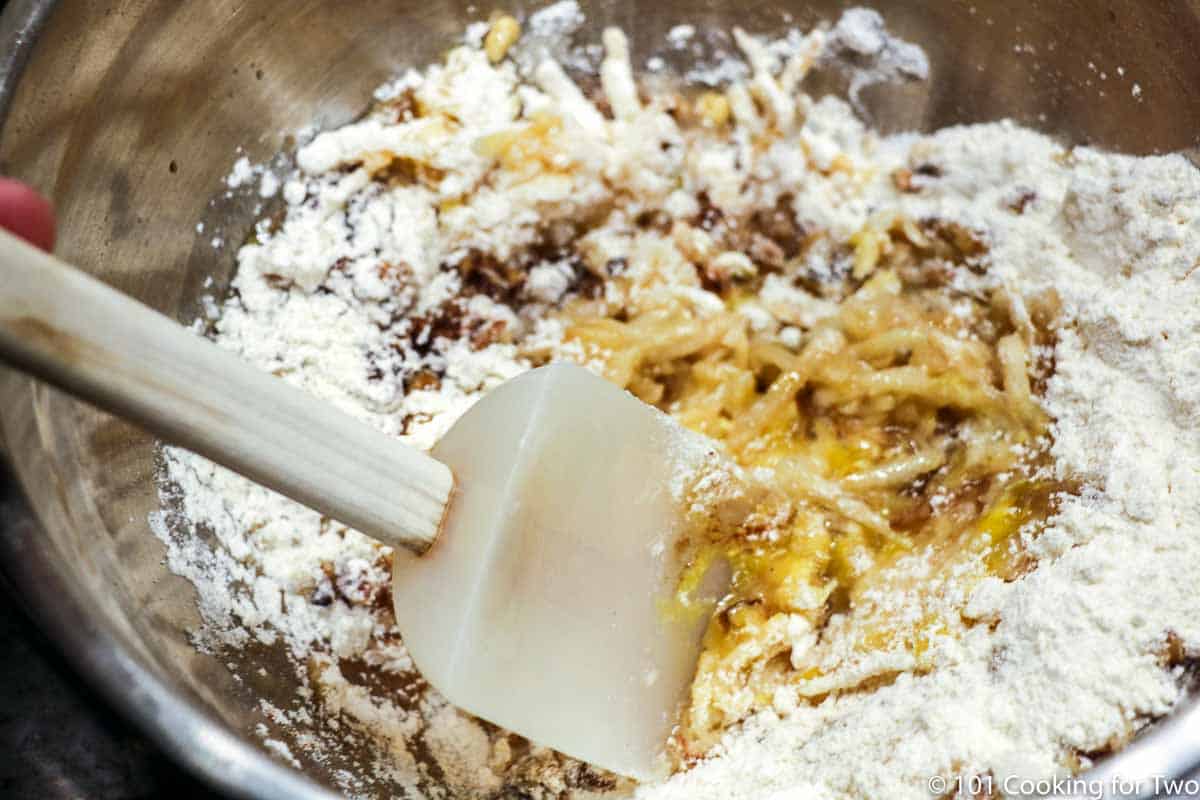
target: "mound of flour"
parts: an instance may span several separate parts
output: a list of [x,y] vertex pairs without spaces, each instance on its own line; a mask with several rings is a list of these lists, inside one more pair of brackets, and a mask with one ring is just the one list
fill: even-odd
[[[837,99],[808,102],[792,155],[773,154],[750,178],[789,191],[797,222],[843,241],[881,212],[953,221],[985,241],[987,282],[1024,294],[1053,289],[1065,313],[1044,405],[1055,420],[1053,453],[1060,476],[1085,485],[1029,547],[1041,559],[1035,571],[1011,583],[987,579],[967,596],[945,598],[972,623],[965,637],[937,642],[936,667],[925,674],[902,673],[890,684],[807,704],[781,693],[773,707],[731,730],[709,758],[662,784],[637,788],[642,800],[736,800],[829,797],[927,798],[933,776],[1043,777],[1086,765],[1180,702],[1186,678],[1181,659],[1200,643],[1200,315],[1200,219],[1200,174],[1182,158],[1131,158],[1063,147],[1038,134],[1004,123],[950,129],[928,136],[876,137]],[[548,212],[547,195],[481,199],[468,209],[434,213],[442,199],[419,188],[384,192],[363,170],[342,169],[352,148],[427,146],[418,139],[400,141],[393,126],[361,123],[300,150],[301,169],[281,182],[288,213],[280,229],[260,225],[258,241],[241,249],[235,291],[214,326],[217,343],[387,433],[427,447],[482,393],[530,367],[515,345],[486,335],[499,324],[559,348],[556,332],[480,293],[467,298],[451,321],[438,310],[463,290],[454,262],[472,248],[502,254],[522,246],[523,225]],[[423,687],[398,700],[357,681],[345,665],[361,661],[380,673],[418,683],[386,611],[387,553],[373,542],[189,453],[168,448],[163,455],[167,511],[155,519],[173,570],[195,583],[205,623],[197,642],[216,653],[261,644],[290,652],[305,694],[292,709],[267,709],[280,727],[360,732],[384,749],[375,765],[392,784],[427,790],[417,756],[433,756],[453,792],[486,797],[519,772],[552,796],[611,788],[613,784],[479,725]],[[403,77],[384,96],[413,91],[462,110],[463,128],[430,151],[459,193],[487,170],[475,141],[513,121],[517,103],[480,104],[480,98],[514,98],[535,107],[554,107],[513,68],[459,52],[446,66]],[[829,32],[830,47],[880,58],[878,69],[919,75],[925,61],[886,36],[870,12],[857,12]],[[531,308],[553,303],[567,290],[567,268],[550,258],[530,272]],[[302,764],[319,752],[320,736],[305,732],[288,750]],[[345,774],[345,790],[380,795],[382,786]],[[840,155],[860,167],[853,181],[830,167]],[[547,19],[559,26],[578,11],[561,4]],[[587,184],[572,201],[604,195],[606,187]],[[725,160],[705,161],[716,185]],[[324,705],[315,720],[306,702],[315,695]],[[462,336],[437,336],[451,322]]]
[[1200,175],[1183,157],[1130,158],[1081,149],[1066,151],[1038,134],[1001,124],[947,130],[923,139],[902,138],[880,144],[908,165],[935,164],[940,176],[900,203],[916,217],[935,214],[955,219],[986,235],[994,276],[1025,290],[1052,286],[1062,298],[1067,323],[1055,350],[1056,368],[1044,405],[1056,420],[1054,454],[1059,475],[1084,481],[1088,490],[1065,501],[1058,518],[1031,546],[1044,559],[1033,573],[1009,584],[990,578],[970,596],[966,614],[979,622],[930,675],[903,675],[889,686],[760,715],[727,736],[716,756],[661,786],[639,791],[646,800],[851,796],[927,798],[930,778],[991,773],[996,784],[1063,773],[1065,763],[1089,764],[1091,755],[1122,744],[1141,724],[1169,712],[1182,699],[1183,667],[1165,665],[1169,636],[1193,653],[1200,640],[1200,484],[1200,316],[1200,279],[1191,273],[1200,262]]

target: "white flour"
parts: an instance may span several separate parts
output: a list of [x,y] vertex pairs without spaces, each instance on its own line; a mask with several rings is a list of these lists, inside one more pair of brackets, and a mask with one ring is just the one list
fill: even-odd
[[929,63],[924,51],[917,46],[888,35],[882,15],[870,9],[856,8],[847,10],[830,32],[824,58],[846,66],[851,76],[848,91],[849,98],[857,108],[861,90],[873,84],[904,78],[927,79],[929,72]]
[[[1200,447],[1196,373],[1200,349],[1194,305],[1200,298],[1200,282],[1183,278],[1200,260],[1200,176],[1183,158],[1135,159],[1078,150],[1069,155],[1042,137],[1001,124],[944,131],[930,138],[885,143],[912,164],[933,162],[943,173],[917,196],[898,198],[917,217],[935,212],[969,223],[989,235],[992,272],[1021,286],[1052,285],[1060,292],[1073,325],[1063,332],[1045,405],[1056,419],[1054,454],[1062,476],[1084,479],[1092,489],[1066,501],[1058,518],[1032,545],[1045,560],[1031,575],[1009,584],[990,578],[970,597],[966,613],[980,622],[963,642],[943,645],[940,668],[926,676],[904,675],[884,689],[826,700],[818,706],[781,703],[780,714],[763,714],[727,737],[719,756],[638,796],[658,800],[715,798],[927,797],[930,777],[993,773],[998,788],[1005,778],[1059,775],[1070,760],[1121,743],[1134,728],[1169,711],[1181,698],[1181,670],[1162,667],[1168,631],[1193,649],[1200,640],[1200,596],[1193,590],[1200,568]],[[1032,189],[1037,193],[1020,215],[1008,209],[1012,198]]]
[[[762,122],[733,109],[739,125],[729,146],[687,153],[671,117],[639,102],[620,59],[607,63],[604,83],[617,120],[603,118],[552,60],[551,35],[578,24],[578,7],[562,2],[544,14],[533,54],[494,67],[475,49],[456,50],[445,65],[406,75],[378,96],[399,104],[407,93],[463,122],[451,131],[424,117],[395,123],[395,110],[316,138],[297,155],[302,170],[280,182],[264,179],[263,195],[280,190],[289,211],[279,231],[260,224],[258,242],[241,248],[234,297],[223,305],[214,336],[221,345],[391,435],[426,448],[482,393],[529,367],[518,342],[568,356],[558,327],[536,317],[580,285],[578,263],[557,253],[536,256],[516,297],[464,287],[461,265],[478,263],[477,276],[538,245],[546,230],[615,203],[608,222],[584,244],[585,260],[629,265],[654,252],[630,234],[630,218],[656,208],[679,220],[694,215],[699,190],[727,212],[773,206],[785,192],[800,225],[842,243],[880,212],[955,221],[985,240],[987,279],[1028,293],[1051,286],[1063,300],[1065,319],[1044,404],[1056,421],[1054,452],[1058,472],[1087,486],[1029,547],[1043,560],[1031,574],[1009,584],[990,578],[964,598],[948,588],[944,600],[975,623],[964,637],[936,642],[936,669],[812,705],[787,696],[727,735],[712,757],[664,784],[637,789],[643,800],[735,800],[834,797],[926,798],[934,775],[1046,776],[1081,766],[1181,700],[1182,667],[1163,667],[1169,632],[1193,654],[1200,637],[1200,333],[1194,308],[1200,307],[1200,175],[1181,158],[1134,159],[1063,148],[1037,134],[1003,123],[881,140],[866,130],[843,101],[770,94],[770,85],[791,56],[827,42],[826,57],[849,51],[874,61],[854,82],[923,73],[920,51],[886,36],[873,12],[851,12],[831,31],[763,47],[741,36],[750,64],[726,72],[758,86],[775,121],[796,117],[793,136],[764,153],[751,154],[746,132]],[[423,688],[398,698],[349,673],[354,663],[399,680],[416,680],[386,610],[387,552],[365,538],[184,451],[165,450],[164,494],[179,513],[156,519],[173,570],[195,583],[205,623],[197,641],[217,653],[256,642],[287,648],[317,708],[270,709],[272,748],[287,759],[321,761],[330,738],[363,737],[380,753],[361,773],[340,775],[350,793],[382,794],[391,786],[431,789],[418,757],[428,753],[453,793],[484,797],[513,782],[553,795],[606,787],[605,778],[481,726]],[[540,109],[565,116],[578,142],[575,171],[501,183],[476,143]],[[826,302],[774,277],[747,316],[749,324],[776,328],[784,344],[829,310]],[[437,170],[437,180],[387,188],[373,182],[362,155],[385,149]],[[844,256],[832,244],[813,247],[806,269],[828,275]],[[239,161],[229,186],[249,182],[256,173]],[[681,26],[670,37],[680,47],[696,33]],[[679,289],[702,302],[705,290],[683,283]],[[908,190],[892,178],[899,169],[912,174]],[[610,57],[622,42],[606,36]]]

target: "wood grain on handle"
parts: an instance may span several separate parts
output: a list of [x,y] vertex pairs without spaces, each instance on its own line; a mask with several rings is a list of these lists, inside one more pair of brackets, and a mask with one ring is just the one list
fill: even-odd
[[169,442],[181,445],[389,545],[401,546],[420,554],[437,536],[454,482],[449,468],[423,453],[393,440],[367,425],[253,367],[168,318],[0,230],[0,358],[102,408],[136,422]]

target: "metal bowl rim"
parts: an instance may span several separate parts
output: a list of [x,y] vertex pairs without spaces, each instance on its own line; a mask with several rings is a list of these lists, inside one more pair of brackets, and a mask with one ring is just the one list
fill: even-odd
[[[198,779],[229,796],[257,800],[331,800],[336,796],[296,771],[281,764],[234,733],[193,698],[177,692],[92,617],[53,558],[39,557],[45,552],[26,546],[28,541],[45,537],[40,521],[36,519],[14,465],[14,469],[0,469],[0,570],[28,613],[76,671],[124,717]],[[54,0],[10,0],[0,15],[0,130],[4,125],[24,68],[41,32],[58,3]]]
[[[223,793],[248,800],[332,800],[336,795],[272,758],[237,735],[205,709],[197,699],[176,693],[158,674],[125,648],[89,614],[87,607],[73,592],[67,578],[51,558],[30,559],[39,552],[28,547],[27,541],[44,535],[0,436],[0,450],[9,466],[0,465],[0,576],[16,589],[23,607],[72,666],[113,707],[194,776]],[[1129,745],[1078,776],[1080,787],[1105,787],[1105,796],[1113,795],[1114,780],[1129,781],[1142,790],[1120,795],[1126,798],[1152,797],[1157,778],[1200,775],[1200,700],[1192,700]],[[24,67],[59,0],[9,0],[0,13],[0,132],[4,126]]]

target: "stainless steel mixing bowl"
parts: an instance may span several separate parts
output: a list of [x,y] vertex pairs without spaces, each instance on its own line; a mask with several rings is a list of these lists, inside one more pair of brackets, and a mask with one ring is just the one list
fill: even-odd
[[[61,218],[59,254],[183,322],[195,318],[204,279],[224,287],[234,263],[231,247],[216,253],[208,242],[216,234],[235,244],[250,230],[252,199],[222,196],[221,183],[240,145],[253,160],[264,160],[288,144],[287,133],[308,124],[337,125],[360,113],[373,88],[401,67],[435,60],[469,20],[485,17],[493,7],[478,0],[396,0],[386,3],[297,0],[211,0],[189,3],[148,0],[9,0],[0,20],[0,171],[29,181],[53,198]],[[179,761],[213,784],[244,798],[330,798],[317,768],[309,778],[272,760],[252,736],[262,696],[284,705],[291,689],[275,670],[269,679],[243,666],[235,677],[222,659],[196,653],[187,638],[198,622],[194,591],[162,566],[163,548],[148,528],[147,515],[156,509],[154,442],[143,433],[16,374],[0,375],[0,428],[12,468],[0,510],[3,569],[34,615],[86,676]],[[927,48],[934,72],[927,84],[867,91],[865,97],[877,123],[889,129],[918,128],[1010,117],[1070,140],[1135,153],[1194,149],[1200,129],[1200,3],[1175,0],[954,0],[919,2],[872,0],[895,31]],[[602,26],[617,23],[630,32],[640,55],[648,55],[676,22],[767,31],[833,18],[844,4],[831,0],[733,3],[714,0],[636,0],[590,4],[584,35],[595,41]],[[1186,709],[1101,766],[1095,776],[1183,775],[1200,765],[1200,714]]]

